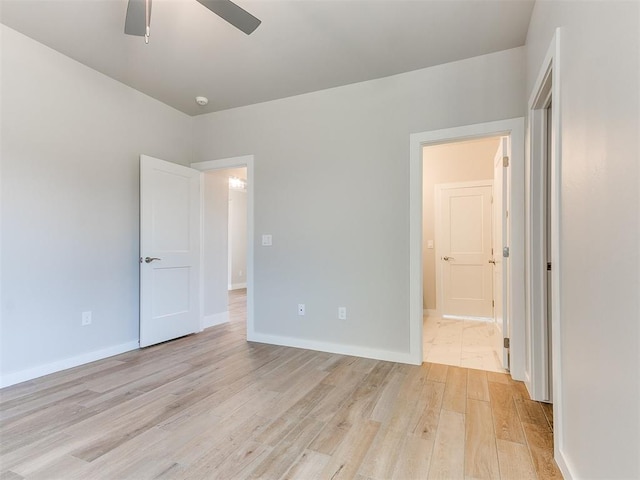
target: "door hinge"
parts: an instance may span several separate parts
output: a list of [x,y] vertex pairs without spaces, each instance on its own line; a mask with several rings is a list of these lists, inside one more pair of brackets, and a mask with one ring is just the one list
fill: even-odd
[[510,338],[506,337],[504,338],[503,339],[503,344],[504,348],[509,349],[510,347]]
[[495,203],[494,202],[493,196],[491,196],[491,204]]
[[509,256],[509,248],[510,247],[507,246],[503,247],[503,256],[504,258],[508,258]]
[[508,167],[509,165],[509,157],[507,156],[503,156],[503,167]]
[[547,262],[547,271],[551,271],[552,270],[552,266],[551,262]]
[[496,301],[492,300],[492,307],[495,308],[495,302]]

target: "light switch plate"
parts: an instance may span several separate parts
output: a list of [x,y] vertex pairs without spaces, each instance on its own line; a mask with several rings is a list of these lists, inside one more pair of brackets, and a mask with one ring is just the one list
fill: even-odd
[[262,246],[272,246],[272,235],[270,234],[263,234],[262,237]]
[[434,241],[432,240],[428,240],[427,243],[427,248],[429,249],[433,249],[434,247]]

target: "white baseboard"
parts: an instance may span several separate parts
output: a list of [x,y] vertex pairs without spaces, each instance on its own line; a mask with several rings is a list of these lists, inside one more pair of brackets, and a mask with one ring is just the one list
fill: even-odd
[[226,312],[221,312],[216,314],[204,316],[203,321],[203,329],[204,329],[225,323],[229,323],[229,311],[224,311]]
[[234,290],[247,288],[247,285],[245,281],[244,283],[228,284],[228,290]]
[[135,350],[139,348],[139,340],[134,341],[90,352],[73,357],[15,372],[1,375],[0,378],[0,388],[8,387],[12,385],[30,380],[46,375],[89,363],[130,351]]
[[440,316],[440,314],[438,310],[434,309],[423,309],[423,315],[431,317]]
[[567,460],[566,456],[562,450],[563,449],[556,449],[554,459],[563,476],[564,480],[571,480],[574,478],[578,478],[571,472],[576,471],[569,467],[570,462]]
[[490,317],[484,317],[468,316],[446,315],[441,316],[444,318],[458,320],[463,320],[474,321],[492,323],[494,322],[494,319]]
[[415,364],[409,352],[402,352],[374,349],[359,346],[338,344],[295,338],[251,332],[247,331],[247,341],[277,345],[338,354],[368,358],[407,364]]

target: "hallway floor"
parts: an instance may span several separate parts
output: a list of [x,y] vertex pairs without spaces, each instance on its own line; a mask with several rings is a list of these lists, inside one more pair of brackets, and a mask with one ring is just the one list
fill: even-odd
[[229,290],[228,293],[228,308],[230,321],[243,321],[246,317],[247,291],[246,287],[241,289]]
[[503,373],[507,371],[502,366],[502,335],[495,324],[487,322],[449,319],[436,316],[425,316],[423,322],[423,358],[426,362],[443,364]]

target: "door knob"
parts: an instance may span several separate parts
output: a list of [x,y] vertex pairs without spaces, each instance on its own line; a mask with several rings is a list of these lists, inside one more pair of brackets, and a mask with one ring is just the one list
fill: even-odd
[[494,260],[490,260],[487,262],[495,265],[496,263],[496,261]]
[[161,258],[153,257],[145,257],[144,261],[147,263],[150,263],[154,261],[155,260],[161,260]]
[[443,260],[447,261],[451,260],[455,260],[455,258],[453,257],[445,256],[444,255]]

